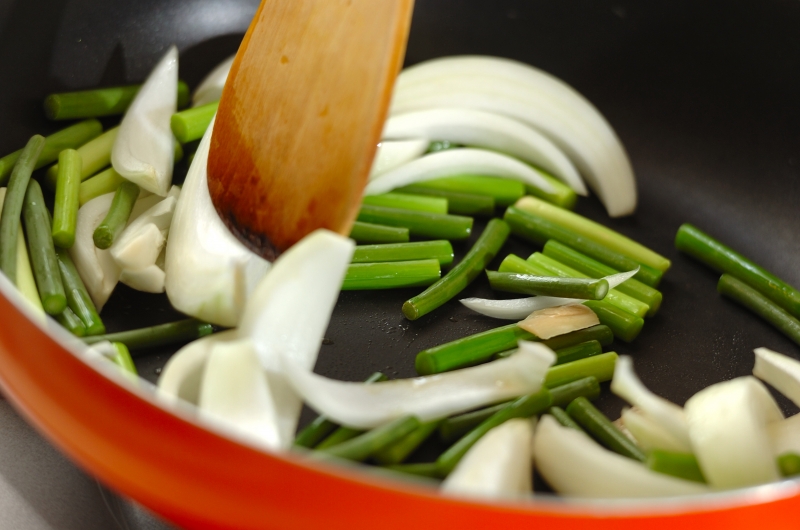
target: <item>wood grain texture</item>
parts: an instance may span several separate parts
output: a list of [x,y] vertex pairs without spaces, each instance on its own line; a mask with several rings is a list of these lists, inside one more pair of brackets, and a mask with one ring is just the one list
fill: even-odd
[[223,93],[212,138],[208,167],[209,190],[218,213],[242,240],[270,260],[315,229],[325,228],[347,235],[354,220],[384,122],[394,81],[403,61],[413,0],[263,0],[237,55]]

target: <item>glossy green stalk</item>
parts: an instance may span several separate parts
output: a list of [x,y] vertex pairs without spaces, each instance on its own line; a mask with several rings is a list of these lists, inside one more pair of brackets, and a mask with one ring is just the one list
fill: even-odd
[[440,280],[420,294],[403,303],[402,312],[410,320],[415,320],[441,306],[459,293],[479,275],[492,260],[499,251],[507,239],[509,232],[508,226],[504,221],[497,219],[491,219],[476,242],[461,261],[455,266]]
[[55,316],[56,321],[63,327],[72,334],[77,337],[84,337],[86,334],[86,329],[84,325],[75,313],[67,306],[63,311]]
[[706,482],[703,474],[694,455],[690,453],[683,453],[654,449],[648,454],[645,462],[648,468],[654,471],[683,479],[702,483]]
[[391,192],[382,194],[362,197],[362,204],[409,210],[423,211],[440,214],[448,214],[448,202],[446,198],[395,192]]
[[93,344],[101,341],[120,342],[126,345],[130,350],[134,350],[188,342],[210,334],[214,332],[213,325],[190,318],[174,322],[133,330],[102,335],[88,336],[83,339],[86,344]]
[[393,421],[369,431],[356,437],[331,447],[317,449],[317,453],[355,461],[363,461],[382,449],[394,443],[412,432],[420,426],[420,422],[415,416],[407,416]]
[[117,237],[127,225],[129,219],[136,201],[140,193],[140,186],[128,181],[122,183],[116,191],[109,209],[105,217],[97,227],[93,234],[93,239],[96,247],[102,249],[108,249],[113,244]]
[[410,185],[395,189],[395,191],[404,193],[427,196],[443,198],[448,201],[448,213],[469,216],[492,216],[495,211],[495,202],[493,197],[425,187],[414,185]]
[[492,271],[486,271],[491,287],[496,291],[545,296],[598,300],[604,298],[609,290],[608,281],[583,278],[544,276]]
[[525,186],[526,194],[534,196],[565,209],[572,210],[577,202],[577,196],[576,192],[562,181],[539,168],[536,169],[539,175],[549,182],[553,189],[553,192],[547,192],[539,188],[528,185]]
[[356,221],[353,225],[349,237],[360,243],[400,243],[409,241],[409,232],[408,228],[396,227]]
[[468,239],[471,233],[473,222],[472,218],[445,214],[436,214],[425,212],[382,207],[363,204],[357,217],[358,221],[383,225],[408,228],[410,236],[435,239],[461,240]]
[[396,465],[401,463],[421,445],[440,426],[441,419],[422,423],[414,430],[391,444],[376,452],[372,455],[372,459],[381,465]]
[[356,247],[351,262],[355,263],[372,263],[436,259],[442,267],[452,264],[454,255],[451,243],[446,240],[434,240],[417,242],[388,244],[360,245]]
[[641,448],[624,434],[601,412],[585,398],[579,397],[574,400],[567,406],[566,411],[580,426],[603,445],[611,450],[629,458],[643,462],[647,461],[647,456]]
[[116,191],[119,187],[126,179],[114,170],[112,166],[80,183],[79,190],[79,203],[81,207],[87,202],[99,196]]
[[568,415],[566,411],[559,407],[553,406],[547,412],[554,417],[562,426],[568,427],[581,432],[585,433],[584,429]]
[[[81,180],[85,180],[96,173],[110,165],[111,151],[117,136],[119,128],[115,127],[94,138],[76,149],[81,157]],[[45,176],[45,181],[50,187],[54,189],[57,181],[58,171],[58,163],[47,169]]]
[[138,374],[129,351],[125,344],[118,342],[111,342],[112,346],[117,352],[115,356],[109,358],[112,362],[120,367],[126,372],[131,374],[137,377]]
[[555,365],[560,365],[598,355],[602,354],[602,346],[600,342],[596,340],[590,340],[559,350],[555,350],[557,357]]
[[518,201],[515,206],[520,209],[534,215],[545,218],[555,223],[559,224],[636,261],[666,273],[670,266],[670,260],[613,230],[580,215],[536,198],[528,196]]
[[[46,117],[52,120],[65,120],[83,118],[89,118],[118,115],[122,115],[133,100],[141,87],[141,84],[61,93],[51,94],[44,99],[44,110]],[[178,108],[184,107],[189,102],[189,89],[185,82],[179,80],[178,87]]]
[[640,268],[634,278],[652,287],[657,287],[663,274],[661,271],[647,266],[610,249],[572,230],[567,229],[546,219],[532,215],[515,207],[509,207],[504,214],[504,218],[511,228],[513,234],[535,244],[543,245],[549,240],[557,240],[606,265],[620,271],[628,271]]
[[105,326],[93,302],[90,297],[68,252],[63,249],[57,249],[56,253],[58,261],[59,270],[67,299],[68,306],[74,314],[78,316],[84,325],[87,335],[100,335],[106,332]]
[[591,377],[596,378],[598,382],[610,381],[612,379],[616,362],[618,355],[614,352],[607,352],[602,354],[571,362],[551,367],[548,371],[545,380],[545,386],[548,388],[553,388],[577,381],[584,378]]
[[52,236],[55,245],[61,248],[71,248],[74,243],[79,204],[81,161],[80,156],[74,149],[65,149],[59,156],[59,170],[57,181],[54,205]]
[[440,478],[439,471],[436,463],[412,463],[410,464],[402,464],[385,466],[386,469],[400,473],[431,478]]
[[441,278],[441,270],[439,261],[435,259],[425,259],[423,260],[352,264],[348,267],[341,290],[374,290],[413,287],[422,287],[431,285]]
[[[47,136],[39,156],[33,168],[38,169],[57,160],[60,152],[65,149],[76,149],[98,136],[102,133],[102,126],[99,121],[93,119],[80,122]],[[5,185],[13,167],[23,150],[19,150],[0,158],[0,186]]]
[[[602,324],[560,335],[541,342],[551,348],[556,353],[557,357],[556,364],[562,364],[594,355],[595,343],[601,346],[609,346],[613,341],[614,337],[613,333],[609,327]],[[505,358],[518,350],[510,349],[505,351],[494,354],[492,358]],[[582,352],[583,357],[577,357],[577,351]],[[563,356],[571,360],[559,361]]]
[[200,139],[206,131],[218,109],[219,101],[200,106],[187,109],[172,115],[170,123],[171,129],[176,139],[183,144]]
[[456,192],[488,196],[493,198],[497,206],[509,206],[525,195],[525,185],[519,181],[503,178],[474,175],[463,175],[423,181],[415,183],[414,186]]

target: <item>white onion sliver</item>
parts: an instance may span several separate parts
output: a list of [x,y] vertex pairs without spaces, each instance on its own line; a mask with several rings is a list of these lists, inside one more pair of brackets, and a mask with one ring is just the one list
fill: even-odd
[[387,140],[381,140],[378,146],[369,177],[370,181],[385,173],[418,158],[424,154],[430,144],[429,140],[422,138],[402,140],[395,141]]
[[426,155],[376,177],[369,182],[365,190],[365,195],[374,195],[388,192],[395,188],[434,179],[464,174],[477,174],[518,180],[547,192],[553,192],[552,186],[537,170],[514,158],[487,150],[467,148],[440,151]]
[[755,349],[755,364],[753,370],[753,374],[777,389],[781,393],[793,401],[796,405],[800,406],[800,362],[790,357],[763,347]]
[[474,298],[461,299],[460,302],[468,308],[481,314],[495,318],[513,320],[520,320],[525,318],[533,312],[537,310],[553,307],[581,303],[583,300],[575,299],[541,296],[503,300],[497,300]]
[[120,275],[120,282],[132,288],[143,292],[154,293],[163,293],[165,289],[165,274],[164,270],[154,264],[138,269],[123,269]]
[[603,278],[607,281],[609,285],[609,289],[613,289],[628,280],[635,276],[638,272],[640,268],[638,266],[636,269],[626,272],[622,272],[611,275],[606,276]]
[[771,442],[774,456],[776,457],[788,453],[794,453],[800,455],[800,413],[780,421],[776,421],[769,423],[767,427]]
[[311,407],[339,423],[355,428],[368,429],[407,415],[415,415],[422,421],[429,421],[540,390],[547,369],[554,361],[555,355],[544,346],[537,344],[547,352],[521,351],[510,357],[479,366],[419,378],[395,380],[370,385],[332,380],[312,373],[289,362],[284,363],[287,376],[292,385]]
[[654,449],[658,449],[676,452],[686,452],[691,449],[686,443],[677,439],[668,431],[658,423],[650,419],[647,415],[637,408],[631,408],[625,407],[622,412],[621,417],[622,424],[635,439],[642,449],[648,452]]
[[234,54],[217,65],[200,83],[196,89],[192,97],[192,102],[194,107],[205,105],[219,100],[234,60],[235,56]]
[[163,247],[166,240],[161,230],[153,222],[138,226],[136,230],[124,231],[125,238],[117,239],[109,250],[117,265],[123,270],[135,270],[142,269],[154,264]]

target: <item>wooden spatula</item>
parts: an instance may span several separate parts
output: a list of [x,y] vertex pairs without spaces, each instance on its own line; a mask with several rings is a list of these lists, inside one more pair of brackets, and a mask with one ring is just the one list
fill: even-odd
[[386,115],[393,85],[402,63],[414,0],[263,0],[233,63],[219,106],[208,160],[208,182],[212,201],[223,220],[248,245],[270,261],[315,228],[326,228],[347,235],[354,221]]

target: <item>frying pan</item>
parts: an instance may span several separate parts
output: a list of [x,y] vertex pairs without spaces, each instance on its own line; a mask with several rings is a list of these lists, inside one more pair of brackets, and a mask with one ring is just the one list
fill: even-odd
[[[417,0],[406,61],[408,65],[446,54],[486,54],[510,57],[535,65],[565,80],[592,101],[612,124],[628,150],[638,178],[640,205],[634,217],[609,220],[596,198],[581,199],[576,210],[647,245],[674,261],[662,284],[664,304],[633,344],[614,343],[616,352],[633,355],[636,369],[646,386],[678,404],[711,383],[751,373],[754,347],[764,346],[798,357],[798,348],[765,323],[715,294],[716,274],[673,250],[672,239],[681,222],[692,222],[795,285],[800,285],[800,240],[796,235],[800,190],[800,4],[793,1],[706,2],[648,0],[616,2],[581,0]],[[534,502],[493,504],[440,498],[426,486],[395,481],[354,469],[308,463],[292,455],[270,455],[197,425],[188,411],[174,417],[154,403],[148,388],[127,386],[112,373],[90,368],[68,336],[30,321],[5,281],[0,280],[0,384],[6,397],[41,433],[82,467],[108,485],[180,525],[190,527],[280,528],[345,527],[519,527],[536,523],[564,529],[588,521],[600,528],[667,527],[692,524],[715,528],[742,528],[767,521],[775,528],[794,528],[800,501],[800,485],[793,481],[686,501],[567,503],[543,494]],[[182,49],[180,75],[192,86],[221,59],[234,52],[258,3],[250,0],[6,0],[0,3],[0,152],[16,150],[34,133],[50,133],[60,127],[43,119],[40,99],[49,92],[140,81],[170,43]],[[501,324],[471,313],[454,301],[414,323],[404,320],[399,307],[415,290],[341,294],[315,371],[337,379],[360,380],[377,369],[393,377],[413,376],[413,357],[419,350]],[[165,298],[119,288],[103,312],[111,331],[178,319]],[[153,382],[172,349],[145,352],[136,359],[141,376]],[[606,391],[597,404],[611,417],[617,416],[622,403]],[[464,292],[464,296],[493,296],[481,278]],[[502,251],[526,255],[535,248],[512,239]],[[778,400],[786,415],[798,412],[784,398]],[[455,248],[462,256],[469,244]]]

